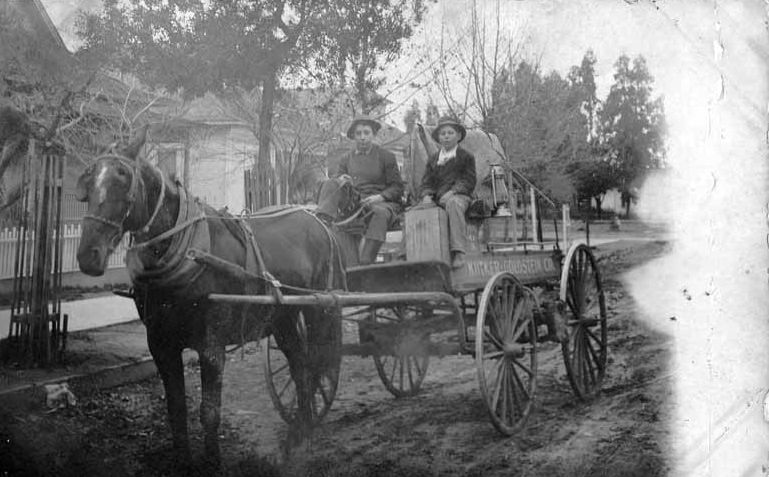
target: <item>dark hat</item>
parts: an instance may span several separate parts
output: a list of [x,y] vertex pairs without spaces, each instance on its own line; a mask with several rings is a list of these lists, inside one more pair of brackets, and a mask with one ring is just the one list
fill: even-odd
[[459,143],[465,138],[466,134],[466,128],[460,123],[451,116],[444,116],[439,119],[437,125],[431,134],[432,138],[437,142],[439,142],[438,133],[442,127],[448,125],[453,127],[460,135]]
[[364,124],[369,125],[372,129],[373,133],[376,135],[381,128],[381,124],[375,119],[368,115],[357,115],[353,120],[347,131],[347,137],[354,140],[354,133],[355,127],[359,124]]

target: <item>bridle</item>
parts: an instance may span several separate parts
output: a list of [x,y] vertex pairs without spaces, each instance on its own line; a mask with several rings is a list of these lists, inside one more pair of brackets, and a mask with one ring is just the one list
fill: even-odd
[[[136,201],[137,192],[139,188],[140,181],[144,190],[144,184],[140,177],[138,160],[133,161],[124,156],[115,154],[105,154],[97,158],[95,163],[102,159],[116,159],[131,171],[131,182],[128,193],[126,198],[127,204],[126,210],[122,218],[118,221],[113,220],[94,214],[86,213],[82,218],[99,222],[115,229],[116,233],[112,238],[121,237],[125,231],[124,224],[130,215]],[[161,172],[154,165],[149,164],[157,173],[160,179],[161,187],[159,196],[153,212],[147,222],[141,229],[134,231],[128,231],[135,235],[136,232],[147,233],[157,217],[165,198],[166,189],[165,182]]]

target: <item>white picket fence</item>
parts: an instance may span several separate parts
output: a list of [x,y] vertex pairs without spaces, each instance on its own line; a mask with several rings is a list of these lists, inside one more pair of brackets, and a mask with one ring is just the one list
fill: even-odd
[[[19,230],[14,227],[0,230],[0,279],[13,278],[16,256],[16,252],[19,240]],[[81,224],[65,224],[63,228],[62,261],[62,271],[66,273],[79,271],[76,255],[81,235]],[[108,260],[108,268],[120,268],[125,266],[125,256],[127,240],[126,236]],[[35,235],[33,231],[28,231],[26,235],[26,248],[29,254],[33,253],[31,249]]]

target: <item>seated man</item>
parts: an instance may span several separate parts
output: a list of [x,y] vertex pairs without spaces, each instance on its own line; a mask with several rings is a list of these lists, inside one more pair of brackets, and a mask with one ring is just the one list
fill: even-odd
[[449,246],[452,256],[452,268],[458,269],[465,265],[467,236],[465,216],[476,184],[475,158],[470,152],[457,145],[466,137],[466,127],[449,117],[442,117],[432,133],[432,138],[441,145],[441,149],[428,158],[419,193],[423,204],[427,205],[436,202],[446,210],[448,216],[449,236]]
[[[360,255],[360,264],[368,264],[375,262],[378,251],[385,240],[388,228],[394,224],[401,209],[401,200],[404,187],[395,157],[392,153],[373,143],[374,138],[381,127],[381,123],[366,115],[356,117],[347,131],[348,138],[355,140],[355,148],[341,159],[337,173],[337,179],[349,180],[360,194],[360,204],[368,209],[366,230],[364,234],[365,241]],[[339,204],[339,180],[332,179],[324,182],[321,186],[316,214],[321,217],[336,217]]]

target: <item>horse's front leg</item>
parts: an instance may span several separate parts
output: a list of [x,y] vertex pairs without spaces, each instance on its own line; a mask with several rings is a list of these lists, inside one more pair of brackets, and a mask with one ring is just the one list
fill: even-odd
[[225,362],[225,345],[214,336],[215,330],[207,331],[209,335],[206,340],[206,346],[199,351],[202,394],[200,409],[200,417],[204,432],[204,440],[206,459],[211,466],[218,467],[220,460],[220,452],[218,440],[218,433],[220,422],[221,400],[223,374]]
[[191,459],[187,427],[187,412],[185,396],[185,387],[182,354],[182,348],[169,340],[165,334],[153,332],[152,328],[148,328],[148,344],[155,363],[164,385],[169,419],[172,435],[174,451],[178,460],[183,463],[189,463]]

